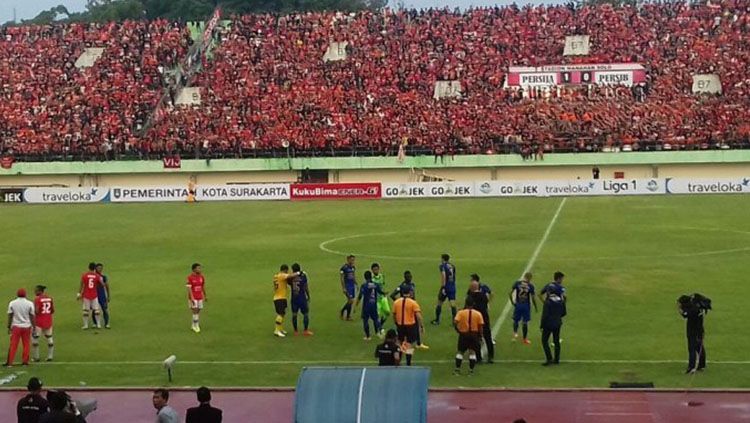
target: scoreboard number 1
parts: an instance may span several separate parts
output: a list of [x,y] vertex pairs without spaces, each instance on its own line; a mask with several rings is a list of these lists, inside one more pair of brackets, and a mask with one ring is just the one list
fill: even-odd
[[564,84],[568,84],[572,83],[571,73],[569,72],[561,72],[561,77],[562,81]]

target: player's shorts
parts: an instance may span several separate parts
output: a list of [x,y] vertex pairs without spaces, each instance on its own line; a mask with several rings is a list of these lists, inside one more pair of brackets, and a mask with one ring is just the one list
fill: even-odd
[[397,329],[398,339],[401,343],[405,341],[411,344],[416,344],[419,339],[419,329],[417,323],[412,325],[397,325]]
[[516,322],[520,321],[527,322],[531,321],[531,311],[529,303],[519,303],[515,305],[513,316],[513,321]]
[[458,339],[457,347],[457,351],[462,352],[467,350],[471,350],[477,353],[481,351],[480,335],[472,333],[465,334],[460,332]]
[[363,320],[370,319],[374,320],[375,321],[379,319],[377,306],[373,305],[374,306],[364,307],[362,309],[362,314],[361,316]]
[[48,338],[53,336],[53,329],[51,326],[47,328],[42,328],[37,326],[36,328],[35,326],[32,335],[33,337],[37,338],[43,335]]
[[193,309],[197,309],[202,310],[204,306],[204,300],[202,299],[198,299],[200,300],[189,300],[189,308]]
[[442,287],[440,290],[438,295],[438,299],[441,303],[447,299],[451,301],[455,301],[456,299],[456,290],[455,285],[446,285],[444,289]]
[[276,314],[281,315],[285,315],[286,310],[288,305],[287,299],[277,299],[275,300],[274,301],[274,306]]
[[300,300],[292,300],[291,307],[293,313],[297,313],[300,312],[303,314],[307,314],[309,311],[309,305],[308,301],[303,299],[298,299]]
[[387,297],[385,296],[380,296],[377,301],[377,307],[378,315],[382,318],[389,316],[391,312],[391,309],[389,301]]
[[352,285],[346,284],[345,288],[347,293],[347,297],[350,299],[355,299],[356,297],[356,285]]
[[101,308],[99,303],[98,298],[91,299],[83,298],[82,302],[83,304],[82,308],[84,311],[88,311],[92,310],[96,311],[100,311]]

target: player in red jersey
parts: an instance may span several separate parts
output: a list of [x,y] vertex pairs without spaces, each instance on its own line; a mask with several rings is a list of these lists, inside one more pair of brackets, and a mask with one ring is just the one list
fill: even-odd
[[82,329],[86,331],[89,327],[89,313],[92,312],[96,317],[96,327],[101,329],[101,319],[99,319],[100,308],[98,298],[98,288],[102,281],[102,277],[96,271],[96,263],[90,263],[88,267],[89,271],[84,273],[81,277],[80,289],[77,298],[83,300],[83,324]]
[[52,361],[54,353],[53,332],[53,325],[54,303],[52,298],[45,293],[46,287],[42,285],[36,285],[35,292],[36,297],[34,301],[36,318],[35,322],[36,324],[32,333],[32,357],[34,361],[40,361],[39,352],[39,339],[43,333],[47,340],[48,350],[47,361]]
[[199,315],[204,303],[207,299],[205,287],[205,279],[202,273],[202,269],[200,263],[194,263],[192,266],[192,273],[187,278],[187,282],[186,286],[188,291],[189,306],[192,312],[192,330],[197,333],[200,333],[199,319]]

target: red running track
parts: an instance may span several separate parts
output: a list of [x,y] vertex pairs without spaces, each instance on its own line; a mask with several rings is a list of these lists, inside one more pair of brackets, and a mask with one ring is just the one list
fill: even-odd
[[[692,392],[687,395],[682,392],[630,391],[431,391],[429,395],[428,423],[490,422],[509,423],[518,418],[525,418],[527,422],[562,423],[650,423],[654,422],[703,423],[721,423],[750,422],[750,392]],[[224,423],[281,422],[292,422],[294,391],[220,391],[213,393],[213,404],[224,410]],[[122,391],[71,391],[73,398],[97,398],[100,408],[87,418],[89,423],[130,423],[153,422],[155,412],[151,404],[151,391],[143,390]],[[0,396],[0,422],[7,423],[15,422],[15,404],[25,394],[20,391],[1,391]],[[196,402],[193,391],[173,391],[169,402],[184,417],[185,409]],[[687,401],[702,403],[702,405],[688,407]]]

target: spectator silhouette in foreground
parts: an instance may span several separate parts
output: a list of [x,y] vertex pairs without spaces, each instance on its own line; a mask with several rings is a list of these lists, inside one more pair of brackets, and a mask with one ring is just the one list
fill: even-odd
[[64,391],[47,391],[47,400],[49,403],[50,411],[39,419],[39,423],[86,423],[85,419],[77,408],[75,404]]
[[211,400],[211,394],[210,389],[204,386],[197,389],[197,399],[200,405],[196,407],[190,408],[187,410],[186,419],[186,423],[222,423],[222,410],[211,406],[210,402]]
[[42,383],[36,376],[29,379],[27,386],[29,393],[20,400],[17,405],[17,411],[18,423],[39,423],[40,417],[49,412],[49,404],[46,399],[41,396],[42,387]]

